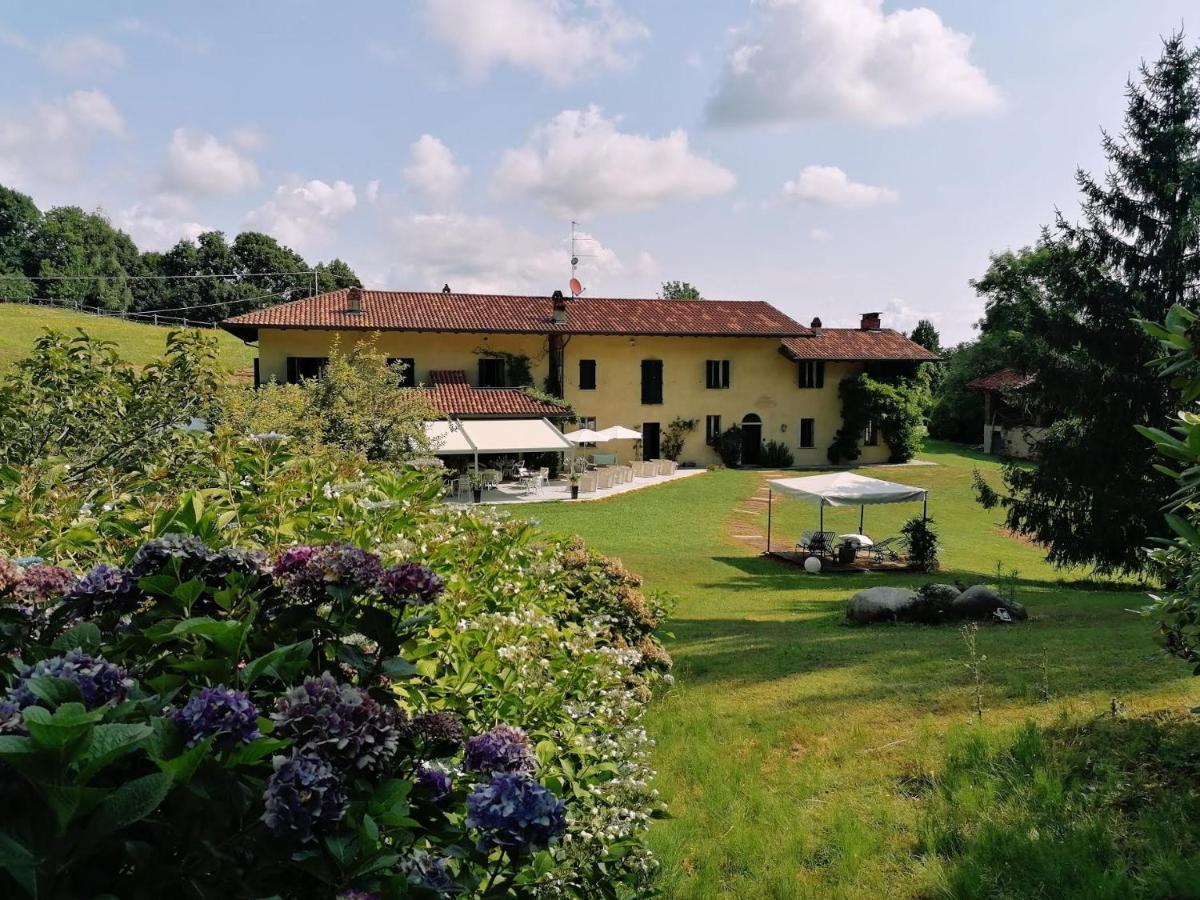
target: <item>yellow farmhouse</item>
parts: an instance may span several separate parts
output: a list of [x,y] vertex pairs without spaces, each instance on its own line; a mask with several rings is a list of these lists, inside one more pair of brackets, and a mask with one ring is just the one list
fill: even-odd
[[[257,347],[256,382],[292,382],[319,375],[336,337],[343,348],[376,334],[380,351],[405,363],[411,386],[428,389],[438,409],[447,417],[554,417],[562,410],[517,389],[529,382],[563,399],[590,429],[621,425],[643,432],[641,456],[656,459],[662,435],[675,419],[695,421],[679,459],[704,465],[720,461],[712,445],[715,437],[734,424],[743,429],[743,463],[756,464],[762,444],[773,439],[787,444],[799,465],[826,465],[826,452],[841,424],[840,381],[869,367],[910,368],[936,357],[898,332],[882,328],[878,313],[865,313],[857,329],[822,328],[818,318],[806,327],[761,301],[686,300],[496,295],[383,291],[349,288],[274,306],[224,320],[221,327]],[[890,452],[876,433],[864,434],[863,463],[884,461]],[[628,441],[599,448],[629,459],[636,451]]]

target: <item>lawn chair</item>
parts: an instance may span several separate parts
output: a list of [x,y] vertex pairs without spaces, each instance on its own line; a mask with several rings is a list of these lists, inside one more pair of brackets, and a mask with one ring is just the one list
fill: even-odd
[[810,553],[820,556],[832,555],[837,536],[836,532],[826,531],[817,531],[809,533],[808,543],[802,548]]
[[594,492],[597,488],[597,475],[592,471],[581,476],[579,482],[579,488],[581,493]]
[[610,467],[606,467],[597,470],[596,475],[599,489],[610,489],[614,486],[615,480],[617,474],[615,468]]
[[903,541],[900,537],[893,536],[876,543],[870,548],[871,559],[876,562],[882,563],[886,560],[895,561],[899,560],[899,553],[896,551]]
[[807,552],[811,545],[815,532],[811,530],[806,530],[801,533],[796,545],[797,549],[803,551]]

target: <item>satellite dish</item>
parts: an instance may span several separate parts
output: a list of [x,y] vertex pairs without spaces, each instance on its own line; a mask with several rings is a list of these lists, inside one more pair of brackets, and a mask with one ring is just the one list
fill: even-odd
[[572,278],[569,284],[571,292],[575,296],[579,296],[583,291],[583,287],[580,281],[576,278]]

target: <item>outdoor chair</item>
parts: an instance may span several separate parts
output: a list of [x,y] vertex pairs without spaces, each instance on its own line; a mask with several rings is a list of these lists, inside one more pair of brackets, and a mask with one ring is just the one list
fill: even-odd
[[664,459],[655,460],[656,466],[656,474],[660,476],[666,475],[670,473],[671,461]]
[[805,532],[808,536],[806,543],[802,537],[801,549],[819,556],[823,556],[832,553],[837,536],[836,532],[826,531]]
[[460,498],[465,497],[470,495],[471,489],[470,478],[466,474],[457,479],[457,496]]
[[481,472],[485,489],[493,489],[498,487],[502,479],[501,471],[493,469],[486,469]]
[[597,489],[597,477],[596,473],[590,472],[581,476],[579,483],[580,493],[593,492]]
[[811,530],[806,530],[801,533],[796,545],[797,549],[805,551],[809,549],[815,532]]
[[617,484],[626,484],[632,481],[634,476],[632,467],[628,465],[623,465],[615,467],[616,477],[615,479]]
[[899,537],[893,536],[876,543],[870,548],[871,557],[874,562],[883,562],[885,559],[893,561],[900,559],[897,550],[903,540]]
[[596,473],[598,489],[609,489],[613,487],[616,479],[616,472],[614,468],[610,467],[598,469]]

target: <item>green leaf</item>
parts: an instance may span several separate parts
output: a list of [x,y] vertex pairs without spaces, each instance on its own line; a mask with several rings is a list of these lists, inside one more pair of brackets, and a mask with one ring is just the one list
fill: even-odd
[[101,802],[90,819],[77,849],[77,855],[83,856],[92,851],[103,838],[138,822],[152,813],[165,799],[173,784],[173,775],[161,772],[138,778],[123,784]]
[[312,653],[312,643],[308,639],[297,643],[278,647],[248,663],[242,673],[242,683],[245,688],[251,686],[261,677],[267,676],[286,681],[282,671],[290,664],[303,662]]
[[92,653],[99,648],[101,641],[101,632],[95,624],[90,622],[81,622],[68,629],[58,636],[52,644],[52,649],[65,653],[77,648],[89,653]]
[[35,859],[32,851],[7,833],[0,831],[0,869],[7,871],[16,883],[31,897],[37,897],[36,872]]
[[199,742],[179,755],[168,759],[156,758],[155,762],[161,771],[171,777],[177,785],[187,785],[210,750],[211,744],[211,738]]
[[231,767],[255,763],[264,757],[287,748],[289,745],[289,741],[271,738],[261,737],[249,743],[241,745],[231,752],[226,760],[226,764]]
[[23,712],[24,723],[33,741],[41,748],[56,751],[62,751],[85,740],[101,714],[97,712],[89,712],[79,703],[65,703],[52,713],[44,708],[37,706],[28,707]]
[[39,676],[30,678],[25,681],[26,687],[38,698],[51,706],[56,707],[64,703],[79,702],[82,698],[78,685],[74,682],[67,679],[53,676]]
[[112,723],[96,726],[86,750],[78,761],[80,768],[80,780],[86,782],[115,760],[133,751],[146,743],[153,733],[153,729],[149,725]]
[[381,668],[385,674],[394,679],[403,679],[408,678],[416,674],[417,670],[416,666],[407,660],[400,657],[395,657],[384,660],[381,664]]

